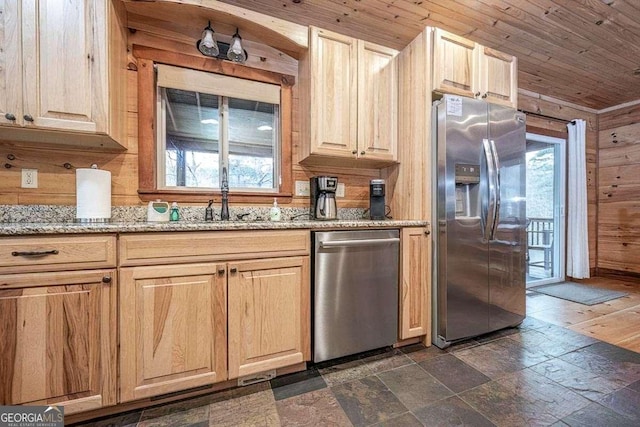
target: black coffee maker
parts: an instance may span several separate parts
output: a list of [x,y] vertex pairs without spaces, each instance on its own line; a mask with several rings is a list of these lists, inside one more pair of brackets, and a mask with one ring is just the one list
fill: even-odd
[[318,220],[333,220],[337,219],[336,193],[338,182],[337,177],[325,176],[318,176],[310,178],[310,218]]
[[370,218],[372,220],[385,220],[385,181],[382,179],[374,179],[370,181],[370,208],[369,206]]

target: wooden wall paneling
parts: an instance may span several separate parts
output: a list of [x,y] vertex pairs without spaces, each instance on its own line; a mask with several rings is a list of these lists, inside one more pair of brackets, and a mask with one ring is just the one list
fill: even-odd
[[[63,150],[52,150],[48,152],[47,156],[43,156],[41,149],[30,147],[22,147],[11,144],[0,144],[0,152],[5,160],[8,155],[13,155],[16,159],[6,162],[12,165],[11,169],[0,168],[0,191],[17,194],[21,204],[30,204],[27,200],[36,200],[36,204],[75,204],[76,183],[75,168],[88,168],[95,162],[100,169],[109,170],[112,174],[112,197],[125,196],[135,196],[137,192],[137,183],[138,157],[135,153],[125,154]],[[39,171],[38,188],[32,189],[21,188],[21,179],[20,168],[33,168]],[[73,168],[68,170],[64,166],[65,162],[72,164]],[[59,203],[52,203],[55,199]]]
[[598,168],[599,185],[598,190],[598,221],[599,253],[597,264],[598,269],[614,270],[624,273],[640,274],[640,231],[640,202],[638,202],[640,194],[640,109],[637,105],[600,114],[599,119],[600,130],[599,135]]
[[[196,42],[201,36],[202,28],[199,28],[197,34],[193,37],[172,38],[170,34],[163,35],[161,25],[156,32],[160,34],[160,36],[147,26],[137,25],[137,21],[130,22],[129,27],[137,30],[129,36],[128,41],[130,45],[137,44],[135,45],[147,46],[168,51],[179,52],[201,59],[205,59],[202,55],[196,48]],[[284,74],[297,75],[297,61],[293,58],[271,47],[248,41],[245,43],[243,38],[243,46],[248,51],[248,56],[245,65],[251,67]],[[230,42],[231,37],[220,36],[217,32],[218,41]],[[169,25],[165,20],[160,23]],[[193,24],[189,26],[193,29]],[[145,30],[138,29],[143,27]]]
[[156,176],[151,172],[155,169],[156,155],[154,151],[155,144],[148,143],[156,139],[153,132],[155,120],[153,113],[155,110],[155,92],[150,96],[140,96],[141,93],[149,94],[147,87],[154,85],[155,77],[152,60],[139,58],[137,62],[138,64],[138,79],[137,83],[138,103],[138,142],[143,141],[148,142],[141,146],[138,143],[138,152],[139,154],[138,163],[144,162],[147,166],[142,168],[145,172],[143,173],[138,172],[138,189],[147,190],[156,188]]
[[640,122],[640,103],[632,106],[603,113],[598,116],[599,121],[600,131],[604,130],[616,128]]
[[[211,20],[216,31],[226,34],[233,34],[234,28],[240,28],[244,39],[258,41],[267,45],[274,46],[286,52],[298,53],[308,47],[308,35],[306,26],[295,24],[290,19],[286,20],[245,9],[232,5],[228,5],[216,0],[170,0],[143,2],[132,0],[123,0],[129,14],[141,15],[150,18],[156,18],[171,22],[178,22],[193,26],[192,31],[202,30],[206,24],[207,20]],[[201,26],[192,24],[202,22]]]
[[[338,176],[338,183],[345,183],[345,197],[336,199],[339,208],[354,207],[368,207],[369,203],[369,183],[371,179],[377,179],[381,177],[380,170],[376,169],[368,169],[356,168],[350,169],[346,168],[294,165],[293,170],[293,181],[304,181],[308,182],[311,177],[321,175]],[[292,206],[305,207],[309,206],[309,197],[294,196],[292,200]]]

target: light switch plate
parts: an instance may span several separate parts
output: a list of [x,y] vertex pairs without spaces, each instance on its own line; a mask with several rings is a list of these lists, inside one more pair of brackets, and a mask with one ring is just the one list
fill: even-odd
[[21,188],[38,188],[38,169],[22,169],[21,182]]
[[343,183],[339,183],[337,187],[336,193],[336,197],[344,198],[345,196],[345,184]]
[[310,196],[310,183],[307,181],[295,181],[295,195],[298,196]]

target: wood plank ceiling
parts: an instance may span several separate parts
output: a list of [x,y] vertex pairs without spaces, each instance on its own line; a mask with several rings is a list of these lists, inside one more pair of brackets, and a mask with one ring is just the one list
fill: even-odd
[[519,61],[519,87],[597,110],[640,99],[640,0],[298,0],[221,0],[224,2],[304,25],[314,25],[402,50],[427,25],[439,27],[500,51],[517,56]]

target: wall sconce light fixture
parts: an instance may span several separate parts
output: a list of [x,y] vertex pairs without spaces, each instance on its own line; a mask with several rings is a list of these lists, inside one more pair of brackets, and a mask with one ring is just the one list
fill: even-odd
[[244,63],[247,58],[247,54],[242,45],[242,39],[239,34],[237,27],[236,31],[232,38],[227,54],[228,59],[235,62]]
[[207,27],[203,30],[201,38],[196,44],[197,48],[203,55],[211,57],[217,57],[220,53],[218,44],[216,40],[215,33],[211,26],[209,20]]

